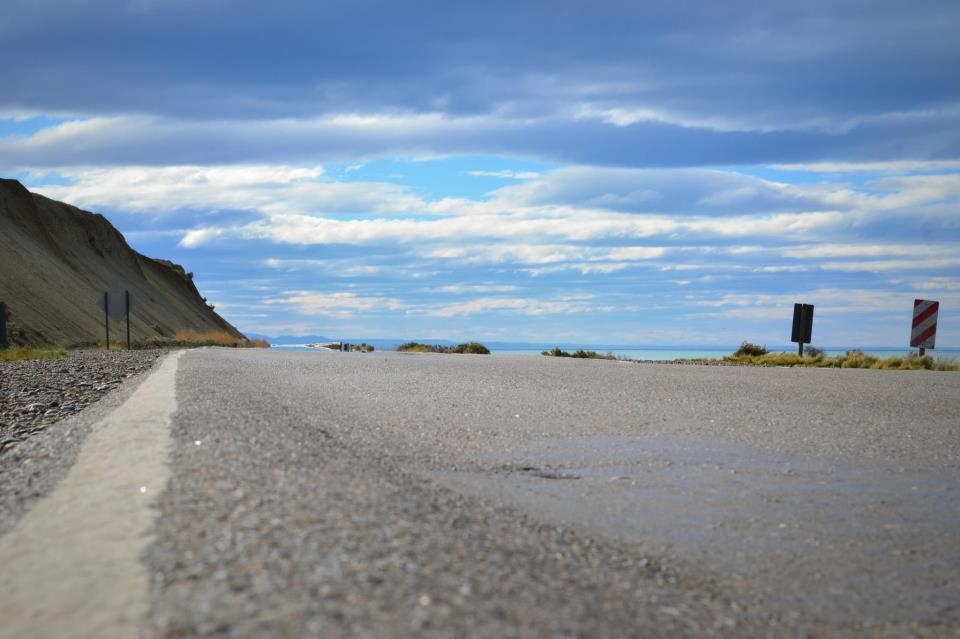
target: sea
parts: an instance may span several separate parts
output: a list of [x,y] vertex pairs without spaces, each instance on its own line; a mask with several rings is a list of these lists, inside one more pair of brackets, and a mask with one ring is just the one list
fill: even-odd
[[[494,356],[537,356],[556,347],[571,353],[579,349],[623,359],[647,361],[669,361],[691,359],[721,359],[735,352],[740,345],[635,345],[556,343],[535,344],[531,343],[483,342]],[[841,355],[852,349],[858,349],[867,354],[884,358],[918,351],[907,347],[870,346],[830,346],[821,348],[830,356]],[[431,344],[451,345],[456,342],[432,340],[353,339],[343,339],[348,343],[356,344],[365,343],[373,345],[378,352],[394,352],[398,345],[407,341],[415,341]],[[960,360],[960,348],[946,348],[928,349],[926,353],[936,358]],[[305,343],[272,344],[273,348],[324,352],[326,349],[311,348]],[[765,346],[771,352],[797,353],[797,344]]]

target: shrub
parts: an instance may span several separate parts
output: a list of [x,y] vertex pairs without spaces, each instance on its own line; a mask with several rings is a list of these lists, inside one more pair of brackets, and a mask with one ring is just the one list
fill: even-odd
[[743,341],[737,351],[733,355],[734,357],[745,356],[756,357],[768,354],[768,350],[763,346],[758,345],[745,341]]
[[440,345],[431,345],[415,342],[409,342],[400,345],[395,349],[400,352],[419,352],[469,354],[489,354],[490,350],[484,345],[478,342],[473,342],[463,343],[452,347]]
[[431,346],[426,344],[415,342],[407,342],[396,347],[396,350],[400,352],[441,352],[439,346]]
[[376,349],[371,345],[365,343],[357,344],[344,343],[342,346],[342,349],[347,352],[356,352],[367,353],[372,352]]
[[450,352],[462,354],[490,354],[490,350],[484,345],[478,342],[469,342],[455,346]]
[[824,357],[826,354],[824,349],[811,345],[810,345],[805,348],[804,353],[807,357],[814,358]]
[[587,351],[580,348],[572,353],[562,350],[558,347],[556,347],[551,350],[541,352],[542,356],[563,357],[586,359],[605,359],[612,360],[617,358],[612,353],[608,353],[601,355],[594,351]]

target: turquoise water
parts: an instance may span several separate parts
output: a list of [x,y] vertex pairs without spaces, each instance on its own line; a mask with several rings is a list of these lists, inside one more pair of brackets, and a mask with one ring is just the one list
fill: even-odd
[[[685,346],[669,345],[660,347],[656,346],[555,344],[546,345],[487,343],[493,356],[540,356],[541,352],[558,346],[569,353],[581,349],[626,359],[660,361],[670,361],[680,359],[720,359],[733,353],[739,346]],[[851,348],[858,348],[868,354],[880,357],[887,357],[915,352],[917,349],[884,347],[825,347],[827,355],[841,355]],[[960,360],[960,348],[927,349],[927,354],[937,358],[955,359]],[[379,352],[392,352],[399,340],[365,340],[374,345]],[[797,349],[796,345],[767,346],[771,352],[784,352],[795,353]],[[319,350],[307,348],[304,344],[273,345],[277,348],[296,350]],[[358,343],[364,340],[346,340],[352,343]]]

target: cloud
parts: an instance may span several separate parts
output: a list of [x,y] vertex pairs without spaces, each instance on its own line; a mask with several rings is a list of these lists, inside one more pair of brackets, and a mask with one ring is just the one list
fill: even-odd
[[931,256],[952,256],[956,254],[957,246],[950,244],[926,244],[921,247],[916,244],[891,243],[877,244],[870,243],[852,244],[823,243],[812,245],[805,245],[782,248],[772,248],[766,250],[778,253],[785,257],[800,259],[821,258],[843,258],[884,257],[896,256],[929,258]]
[[309,316],[318,316],[342,319],[348,319],[359,313],[367,313],[375,311],[394,311],[406,309],[406,305],[396,299],[384,297],[364,296],[349,292],[341,292],[325,293],[306,291],[287,291],[280,296],[264,298],[263,303],[269,305],[276,305],[289,307],[298,314]]
[[[735,0],[716,8],[680,4],[611,2],[601,12],[588,5],[549,2],[462,4],[428,1],[405,7],[384,0],[323,5],[301,0],[268,7],[253,0],[161,3],[96,0],[70,5],[52,0],[13,0],[0,34],[0,58],[19,62],[9,68],[0,108],[78,109],[84,111],[293,118],[338,110],[368,113],[373,105],[418,112],[441,107],[449,114],[495,113],[549,115],[561,105],[584,105],[627,121],[645,114],[676,121],[754,130],[760,124],[767,130],[812,121],[826,127],[858,117],[913,110],[957,98],[955,25],[960,17],[956,3],[944,0],[906,7],[894,0],[878,0],[865,11],[861,3],[777,3],[758,8],[754,2]],[[66,37],[77,32],[92,34],[81,42]],[[68,77],[74,79],[71,91],[60,90]]]
[[942,161],[960,158],[960,113],[936,113],[914,120],[864,124],[843,133],[777,131],[773,132],[728,132],[643,121],[622,128],[601,120],[579,119],[556,113],[520,117],[499,112],[459,114],[455,113],[375,110],[367,112],[340,112],[278,119],[218,119],[213,121],[189,117],[114,115],[52,125],[30,136],[0,138],[0,169],[18,170],[24,167],[68,167],[72,166],[301,163],[362,162],[381,157],[431,157],[446,155],[490,155],[534,157],[557,163],[606,166],[661,167],[762,164],[804,164],[832,159],[852,163],[867,161]]
[[580,313],[596,310],[588,298],[579,298],[547,300],[501,297],[482,297],[466,302],[451,304],[428,310],[427,315],[446,318],[484,313],[501,313],[517,315],[537,316],[570,313]]
[[449,285],[438,287],[434,290],[441,293],[448,293],[458,295],[476,293],[512,292],[520,289],[514,285],[491,284],[477,285],[469,285],[457,284],[455,285]]
[[540,176],[540,173],[529,171],[495,170],[472,170],[465,173],[468,175],[479,177],[493,177],[509,179],[524,180],[534,179]]
[[825,262],[821,264],[821,269],[837,271],[859,271],[875,273],[892,271],[919,270],[941,270],[960,266],[960,258],[925,259],[922,255],[914,259],[854,261],[838,262]]
[[[949,257],[954,249],[949,229],[957,223],[960,174],[888,176],[856,186],[843,183],[783,184],[730,171],[691,169],[627,169],[565,166],[521,184],[497,189],[484,198],[429,198],[412,188],[389,183],[333,180],[321,167],[282,164],[154,167],[76,168],[57,173],[69,183],[34,187],[45,195],[88,207],[169,216],[188,207],[198,215],[177,217],[178,227],[188,226],[179,244],[194,248],[233,239],[303,246],[336,245],[379,246],[434,259],[452,259],[466,262],[541,265],[569,263],[582,272],[612,272],[624,268],[623,263],[660,258],[669,247],[722,247],[731,254],[764,251],[765,258],[815,259],[898,256],[908,258],[917,253],[916,240],[923,237],[926,257]],[[209,211],[248,211],[247,217],[211,217]],[[895,229],[898,238],[884,241],[869,237]],[[925,240],[931,229],[939,229],[941,243]],[[856,242],[835,242],[832,238],[857,238]],[[762,267],[785,266],[767,262]]]
[[342,213],[394,214],[420,209],[424,204],[423,200],[413,195],[405,187],[387,183],[339,182],[324,179],[324,170],[321,166],[304,167],[280,164],[270,165],[169,166],[165,167],[130,166],[109,168],[85,167],[59,170],[57,174],[71,183],[39,186],[36,190],[49,197],[89,208],[107,208],[163,214],[186,208],[214,210],[252,210],[267,214],[288,212],[337,214]]
[[[791,294],[727,294],[711,300],[699,300],[692,302],[694,306],[709,307],[711,316],[723,318],[744,318],[765,316],[782,317],[792,313],[794,302],[814,303],[816,317],[844,314],[879,314],[894,313],[905,315],[911,311],[913,302],[912,293],[896,290],[820,288]],[[958,296],[951,295],[950,300],[958,299]]]

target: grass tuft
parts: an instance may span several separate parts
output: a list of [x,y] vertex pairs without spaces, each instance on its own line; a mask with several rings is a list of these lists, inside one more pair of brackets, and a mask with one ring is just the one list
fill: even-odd
[[20,346],[4,349],[0,349],[0,361],[16,361],[35,360],[58,359],[66,357],[67,353],[66,348],[60,347],[46,348],[42,349],[29,346]]
[[766,353],[758,355],[742,354],[740,350],[730,356],[724,357],[725,361],[762,366],[787,367],[799,366],[812,367],[852,368],[884,370],[918,370],[959,371],[960,367],[953,358],[939,358],[935,360],[929,355],[920,356],[916,353],[911,353],[905,356],[896,355],[886,358],[881,358],[867,354],[859,349],[852,349],[839,356],[827,356],[822,351],[816,352],[812,356],[808,353],[802,357],[796,354],[786,353]]

